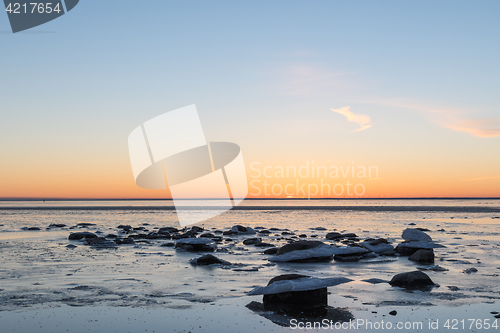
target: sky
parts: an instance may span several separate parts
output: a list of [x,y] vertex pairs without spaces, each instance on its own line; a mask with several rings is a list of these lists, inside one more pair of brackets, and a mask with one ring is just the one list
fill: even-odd
[[[365,197],[500,197],[500,42],[499,1],[348,1],[150,1],[146,2],[82,0],[72,11],[53,21],[26,31],[12,34],[6,13],[0,16],[0,198],[168,198],[169,191],[142,189],[135,184],[126,140],[133,129],[148,120],[169,111],[195,103],[207,141],[229,141],[240,145],[249,183],[249,197]],[[280,170],[300,170],[310,169],[310,175],[279,174]],[[313,166],[326,168],[329,174],[312,177]],[[329,193],[316,190],[327,182]],[[371,168],[373,174],[362,173]]]

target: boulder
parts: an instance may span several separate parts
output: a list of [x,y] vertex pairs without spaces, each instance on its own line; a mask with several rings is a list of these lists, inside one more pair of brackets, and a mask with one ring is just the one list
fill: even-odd
[[[274,294],[267,294],[263,296],[263,300],[264,308],[268,311],[272,311],[283,312],[289,314],[300,313],[304,313],[318,315],[322,315],[326,314],[326,308],[328,304],[327,293],[327,287],[304,291],[293,291]],[[308,277],[308,276],[297,274],[286,274],[275,277],[269,281],[268,286],[278,281],[299,279]]]
[[406,241],[419,241],[432,242],[432,238],[424,232],[417,229],[408,228],[404,230],[402,234],[402,238]]
[[89,232],[77,232],[75,233],[70,233],[69,237],[67,238],[70,240],[80,240],[84,238],[97,238],[98,236],[93,233]]
[[250,227],[245,227],[240,225],[236,225],[231,228],[231,231],[235,232],[239,234],[255,234],[255,230]]
[[215,264],[224,265],[231,265],[231,263],[227,261],[218,258],[210,254],[207,254],[200,257],[196,258],[190,260],[190,264],[195,265],[211,265]]
[[278,312],[291,315],[296,315],[301,314],[319,316],[325,315],[327,307],[327,287],[349,282],[352,280],[343,277],[331,278],[313,278],[305,275],[295,274],[284,274],[271,279],[266,287],[258,287],[249,292],[248,295],[263,295],[263,302],[265,310]]
[[401,273],[394,276],[389,283],[391,286],[407,288],[408,289],[416,289],[435,285],[435,283],[430,279],[428,275],[420,271],[413,271],[411,272]]
[[430,263],[434,262],[435,257],[432,249],[420,249],[411,255],[408,259],[412,261],[419,262],[426,262]]
[[411,241],[407,242],[403,242],[399,244],[398,245],[395,249],[395,252],[399,253],[402,256],[407,256],[411,255],[421,249],[425,249],[444,248],[445,246],[432,242],[422,241]]

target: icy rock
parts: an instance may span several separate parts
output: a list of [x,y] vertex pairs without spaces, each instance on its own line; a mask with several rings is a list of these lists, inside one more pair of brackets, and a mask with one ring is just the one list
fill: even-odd
[[407,288],[409,289],[425,287],[435,285],[435,283],[430,279],[428,275],[420,271],[413,271],[411,272],[401,273],[394,276],[389,283],[391,286]]
[[394,251],[394,247],[386,242],[388,241],[384,239],[378,239],[376,240],[367,241],[360,243],[360,245],[369,250],[375,253],[380,254],[392,254]]
[[296,274],[288,274],[278,276],[270,280],[266,287],[258,287],[248,293],[248,295],[263,295],[264,308],[269,311],[274,311],[292,314],[302,313],[320,315],[325,314],[328,300],[327,295],[327,287],[349,282],[352,280],[343,277],[335,278],[314,278],[307,276]]
[[406,241],[421,241],[432,242],[432,238],[424,232],[417,229],[408,228],[404,230],[402,234],[402,238]]

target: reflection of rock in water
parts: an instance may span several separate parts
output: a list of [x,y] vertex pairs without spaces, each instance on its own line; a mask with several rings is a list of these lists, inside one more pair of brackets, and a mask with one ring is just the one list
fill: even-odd
[[269,320],[278,325],[286,327],[290,327],[291,325],[290,320],[295,319],[299,322],[309,322],[326,320],[330,323],[344,322],[348,322],[355,319],[351,312],[344,308],[335,308],[330,306],[326,306],[324,315],[315,315],[298,314],[291,316],[281,312],[268,311],[264,307],[263,303],[253,301],[246,305],[246,307],[255,313]]

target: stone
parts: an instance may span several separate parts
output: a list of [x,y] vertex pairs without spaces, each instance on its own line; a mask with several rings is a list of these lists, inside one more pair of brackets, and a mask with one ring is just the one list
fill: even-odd
[[168,243],[164,243],[160,246],[165,247],[174,247],[175,245],[175,243],[173,242],[166,242]]
[[190,260],[190,264],[195,265],[211,265],[215,264],[224,265],[231,265],[231,263],[227,261],[218,258],[210,254],[207,254],[200,257],[193,259]]
[[463,273],[469,274],[474,273],[478,271],[476,268],[472,267],[473,268],[470,268],[463,270]]
[[98,236],[93,233],[89,232],[78,232],[74,233],[71,233],[68,238],[70,240],[80,240],[84,238],[97,238]]
[[326,239],[330,240],[334,240],[339,239],[344,237],[339,233],[337,232],[331,232],[326,235]]
[[194,226],[190,229],[193,231],[197,233],[203,232],[204,230],[204,228],[196,226]]
[[158,233],[167,233],[171,234],[173,233],[177,233],[180,231],[177,228],[173,227],[161,227],[158,231]]
[[262,239],[260,238],[248,238],[243,241],[243,244],[248,245],[252,245],[257,243],[261,243],[262,241]]
[[435,285],[435,283],[430,279],[428,275],[420,271],[413,271],[411,272],[401,273],[394,276],[389,283],[392,287],[401,287],[409,289],[416,289]]
[[432,242],[432,238],[424,232],[417,229],[408,228],[404,230],[402,234],[402,238],[406,241],[410,242],[411,241],[419,241]]
[[54,223],[52,224],[51,225],[50,223],[49,228],[59,228],[66,227],[66,224]]
[[419,249],[419,250],[412,254],[408,259],[412,261],[419,262],[426,262],[430,263],[434,262],[435,257],[432,249]]
[[[289,314],[308,313],[306,314],[322,315],[326,314],[326,308],[328,304],[327,293],[327,287],[304,291],[295,291],[273,294],[264,295],[263,300],[264,308],[268,311],[272,311],[283,312]],[[269,281],[268,286],[277,281],[298,279],[308,277],[308,276],[297,274],[286,274],[275,277]]]
[[397,311],[395,310],[393,310],[389,312],[389,315],[394,316],[398,315],[397,314]]
[[129,231],[133,228],[129,225],[119,225],[117,228],[121,229],[125,231]]
[[187,251],[201,251],[212,252],[216,250],[217,246],[212,240],[203,238],[184,238],[186,239],[181,239],[176,242],[175,247],[177,249],[181,249]]
[[288,252],[300,250],[305,250],[314,248],[324,244],[325,243],[323,243],[319,241],[297,241],[285,245],[278,249],[277,254],[277,255],[281,255],[286,253]]
[[278,249],[279,248],[274,247],[272,248],[266,249],[263,253],[267,255],[275,255],[277,253]]

